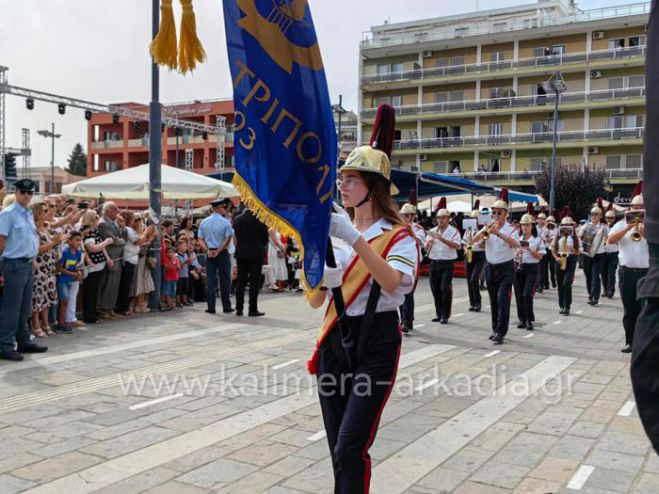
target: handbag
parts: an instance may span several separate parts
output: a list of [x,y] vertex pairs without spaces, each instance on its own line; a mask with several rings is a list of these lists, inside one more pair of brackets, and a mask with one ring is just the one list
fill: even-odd
[[146,264],[149,268],[154,269],[156,268],[157,263],[156,259],[152,256],[146,256]]

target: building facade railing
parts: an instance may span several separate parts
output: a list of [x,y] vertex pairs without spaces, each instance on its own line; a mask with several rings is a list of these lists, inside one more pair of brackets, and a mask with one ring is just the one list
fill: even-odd
[[[398,151],[413,150],[473,147],[484,147],[526,144],[551,144],[553,137],[553,132],[538,132],[513,135],[489,135],[477,137],[473,136],[445,137],[422,139],[414,139],[395,141],[393,149]],[[558,132],[558,143],[581,142],[615,140],[627,140],[642,139],[644,134],[644,127],[637,128],[607,129],[584,131],[568,131]]]
[[[555,94],[520,96],[486,99],[478,101],[464,101],[433,103],[395,107],[395,111],[397,116],[417,115],[427,113],[440,113],[474,111],[513,108],[518,108],[547,105],[553,105],[555,101]],[[559,101],[564,104],[575,104],[622,100],[645,97],[645,87],[636,87],[634,88],[599,90],[584,92],[563,93]],[[373,119],[377,113],[377,108],[368,108],[361,111],[361,117],[367,119]]]
[[512,60],[484,62],[480,63],[410,70],[376,75],[366,75],[361,78],[362,84],[369,84],[413,80],[418,80],[454,76],[462,76],[487,72],[496,72],[506,70],[558,66],[571,63],[586,63],[596,61],[627,59],[638,57],[644,58],[646,54],[646,45],[633,47],[615,48],[587,52],[565,53]]
[[[533,180],[539,175],[545,172],[542,170],[525,170],[522,171],[485,172],[485,171],[458,173],[447,173],[447,175],[483,182],[504,181],[512,181]],[[643,178],[643,168],[632,168],[628,169],[622,168],[616,169],[603,169],[605,179],[622,179]]]
[[427,42],[440,41],[476,36],[500,34],[500,33],[581,23],[639,15],[649,15],[651,5],[649,1],[640,3],[574,12],[574,14],[548,17],[531,17],[507,23],[505,26],[491,22],[480,24],[473,24],[460,30],[456,28],[441,30],[428,27],[425,32],[423,27],[411,28],[406,32],[386,34],[386,31],[374,38],[372,32],[364,33],[367,37],[361,41],[361,49],[363,50]]

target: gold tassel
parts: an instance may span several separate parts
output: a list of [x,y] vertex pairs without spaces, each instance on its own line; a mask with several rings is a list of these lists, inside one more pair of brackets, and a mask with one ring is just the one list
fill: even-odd
[[162,0],[160,9],[161,15],[160,24],[157,36],[155,37],[150,46],[150,52],[156,64],[168,66],[170,70],[177,68],[177,40],[176,27],[173,13],[172,0]]
[[183,10],[181,20],[178,60],[179,71],[184,74],[195,69],[197,62],[201,63],[205,61],[206,54],[196,32],[196,20],[192,5],[192,0],[180,0],[182,5]]

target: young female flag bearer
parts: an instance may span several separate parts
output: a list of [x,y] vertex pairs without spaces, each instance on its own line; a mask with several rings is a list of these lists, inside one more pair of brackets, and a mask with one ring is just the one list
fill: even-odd
[[[334,470],[335,493],[369,493],[371,462],[368,452],[373,442],[382,411],[394,385],[401,345],[401,333],[397,309],[412,289],[418,264],[418,252],[416,240],[409,226],[405,225],[391,196],[398,191],[390,180],[390,153],[394,129],[393,108],[382,106],[378,115],[370,146],[362,146],[353,150],[340,170],[337,185],[347,212],[332,213],[330,236],[338,240],[334,248],[338,268],[325,268],[325,284],[327,288],[341,287],[346,306],[345,322],[348,326],[354,343],[351,370],[341,339],[335,305],[331,296],[314,355],[308,364],[310,373],[317,374],[320,403]],[[311,306],[316,308],[324,304],[328,291],[321,291],[309,297]]]

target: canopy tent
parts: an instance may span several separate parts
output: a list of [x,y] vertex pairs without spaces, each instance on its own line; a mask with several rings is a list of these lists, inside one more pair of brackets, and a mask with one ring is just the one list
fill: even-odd
[[[149,164],[138,166],[99,176],[63,186],[62,192],[73,197],[90,198],[97,198],[101,194],[108,199],[135,200],[145,200],[149,198]],[[232,184],[215,179],[211,177],[191,172],[166,165],[161,165],[163,199],[172,200],[229,198],[239,196],[238,192]]]
[[[461,212],[466,213],[472,210],[471,194],[459,194],[449,195],[445,195],[447,202],[447,207],[450,212]],[[539,208],[543,206],[548,206],[545,200],[539,196],[532,196],[536,201],[512,201],[510,212],[519,212],[526,211],[528,202],[534,202],[536,211],[539,212]],[[441,196],[436,196],[418,202],[418,210],[433,210],[439,202]],[[478,196],[480,203],[480,208],[491,208],[493,204],[497,199],[497,193],[493,194],[487,194]],[[509,199],[513,194],[509,192]]]

